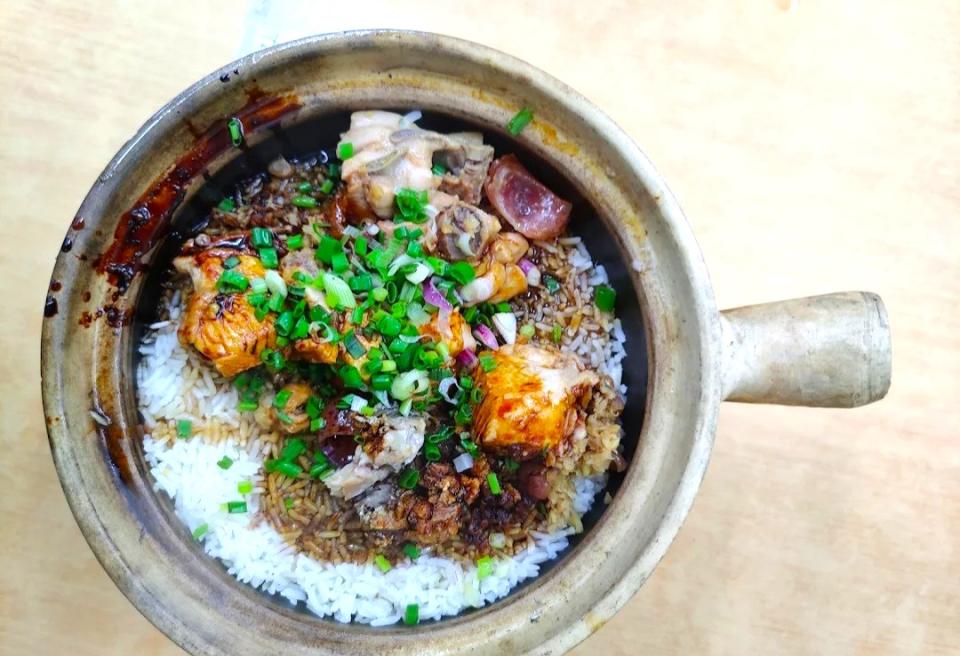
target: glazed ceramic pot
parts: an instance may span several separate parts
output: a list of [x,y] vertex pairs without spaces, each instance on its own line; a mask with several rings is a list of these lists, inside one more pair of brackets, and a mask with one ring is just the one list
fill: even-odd
[[[849,407],[882,398],[890,381],[890,336],[883,304],[872,293],[844,293],[718,312],[704,262],[682,213],[659,174],[624,133],[576,92],[527,64],[476,44],[434,35],[405,32],[354,32],[314,37],[249,55],[191,86],[152,117],[108,165],[80,207],[53,272],[42,339],[42,387],[50,443],[64,491],[86,539],[113,580],[146,617],[186,650],[196,654],[477,654],[562,653],[600,627],[641,586],[674,538],[697,493],[712,447],[721,400]],[[575,202],[573,232],[583,236],[596,260],[606,266],[619,293],[618,309],[627,337],[625,440],[629,468],[611,483],[612,501],[587,517],[587,530],[554,566],[501,601],[452,619],[413,627],[373,628],[324,620],[237,582],[192,539],[173,513],[170,501],[153,491],[142,455],[134,385],[139,319],[151,313],[150,274],[163,262],[164,248],[189,232],[218,185],[249,175],[277,155],[331,145],[351,109],[422,109],[426,117],[481,129],[498,150],[518,151],[539,177]],[[503,127],[521,107],[533,107],[536,119],[515,139]],[[245,146],[233,149],[225,126],[231,116],[243,122]]]

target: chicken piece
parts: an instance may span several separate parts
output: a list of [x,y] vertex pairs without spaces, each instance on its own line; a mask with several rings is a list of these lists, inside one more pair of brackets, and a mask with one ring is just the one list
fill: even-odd
[[347,192],[354,204],[365,202],[376,215],[383,219],[391,218],[394,213],[394,197],[396,189],[407,188],[419,191],[437,188],[440,179],[432,173],[432,158],[434,151],[444,146],[446,141],[442,135],[412,126],[404,128],[401,124],[402,115],[381,111],[363,111],[352,113],[350,129],[341,135],[340,144],[351,143],[355,154],[343,162],[340,176],[347,184]]
[[276,408],[272,403],[268,410],[273,427],[289,434],[301,433],[307,430],[310,424],[310,419],[306,413],[305,408],[307,401],[313,393],[309,385],[302,383],[292,383],[283,387],[277,394],[278,396],[289,391],[289,396],[281,409]]
[[326,302],[325,295],[323,291],[312,285],[306,284],[297,279],[299,274],[310,279],[315,279],[320,273],[320,269],[317,263],[312,249],[302,249],[291,251],[280,260],[280,272],[287,285],[303,286],[307,303],[311,307],[320,307],[329,312],[330,309]]
[[575,356],[547,350],[527,344],[506,345],[490,353],[496,366],[489,372],[480,366],[475,373],[477,386],[483,391],[483,398],[474,413],[473,435],[476,442],[486,451],[518,460],[529,460],[543,452],[557,447],[583,425],[583,409],[588,403],[592,387],[600,381],[595,373],[586,370]]
[[173,262],[176,271],[190,275],[193,288],[178,331],[180,343],[194,348],[204,357],[211,361],[222,375],[232,376],[260,364],[262,350],[275,346],[276,336],[272,318],[270,314],[262,320],[257,320],[254,310],[243,293],[222,293],[217,288],[217,283],[224,270],[224,260],[235,256],[240,262],[232,269],[249,279],[263,276],[265,271],[259,259],[235,249],[215,247],[176,257]]
[[493,303],[502,302],[527,291],[527,277],[517,263],[525,254],[530,246],[527,241],[520,233],[502,232],[496,235],[486,255],[476,268],[477,278],[461,288],[460,294],[467,306],[486,301]]
[[420,334],[428,336],[433,342],[445,344],[451,357],[455,357],[465,349],[475,350],[476,344],[469,325],[458,310],[455,309],[449,312],[440,311],[433,315],[430,321],[418,327]]
[[426,424],[424,419],[398,416],[384,418],[383,423],[368,436],[362,445],[356,448],[352,461],[323,480],[333,496],[350,500],[391,474],[396,472],[415,458],[423,444]]
[[478,205],[482,196],[482,187],[494,154],[494,147],[483,144],[482,134],[478,132],[456,133],[447,135],[448,146],[434,153],[434,162],[443,166],[448,171],[441,177],[440,190],[458,197],[463,201],[471,205]]
[[463,201],[457,200],[438,213],[434,220],[437,249],[446,260],[477,260],[483,255],[500,230],[500,223],[495,217]]

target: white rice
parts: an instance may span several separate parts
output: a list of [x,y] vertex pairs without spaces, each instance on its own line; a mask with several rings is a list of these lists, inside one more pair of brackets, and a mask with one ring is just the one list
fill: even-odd
[[[188,419],[193,423],[194,437],[167,444],[145,435],[143,448],[158,490],[172,498],[177,515],[191,532],[206,526],[201,538],[205,552],[220,560],[237,580],[305,607],[318,615],[379,626],[400,622],[408,604],[418,604],[420,619],[436,619],[457,614],[469,607],[481,607],[503,597],[522,581],[538,575],[542,564],[557,557],[569,544],[570,527],[553,533],[533,533],[534,543],[513,557],[495,560],[493,573],[479,581],[476,566],[464,566],[455,560],[431,556],[427,548],[417,560],[400,563],[384,573],[372,565],[324,563],[293,549],[267,521],[256,521],[262,481],[262,445],[255,432],[245,448],[232,436],[215,444],[203,439],[204,423],[217,422],[228,428],[242,426],[235,387],[179,344],[176,331],[181,309],[181,300],[176,294],[170,304],[169,320],[154,323],[140,347],[141,359],[137,374],[139,402],[148,432],[160,421]],[[625,337],[618,319],[610,324],[610,339],[600,346],[577,335],[563,348],[578,353],[591,366],[609,374],[622,393],[621,374]],[[581,284],[592,286],[608,282],[603,266],[594,267],[588,253],[577,237],[565,242],[576,246],[573,260]],[[581,514],[588,511],[605,482],[603,477],[576,479],[574,509]],[[226,502],[244,499],[249,512],[231,515],[223,508]],[[251,481],[254,492],[243,496],[237,493],[240,481]],[[226,455],[234,462],[227,470],[216,464]]]

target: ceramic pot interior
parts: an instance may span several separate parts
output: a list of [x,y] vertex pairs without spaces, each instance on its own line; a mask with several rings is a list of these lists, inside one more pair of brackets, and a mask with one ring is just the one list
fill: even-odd
[[[569,232],[583,239],[595,263],[605,267],[613,287],[618,290],[616,311],[625,331],[627,357],[623,362],[623,382],[628,389],[622,421],[624,431],[622,446],[624,458],[631,463],[637,450],[647,402],[648,358],[647,324],[640,301],[641,295],[634,285],[616,241],[599,214],[579,190],[577,184],[505,132],[501,126],[491,126],[425,109],[423,118],[417,123],[425,128],[445,132],[476,130],[483,132],[485,141],[495,147],[497,154],[516,153],[535,176],[560,196],[571,201],[574,207]],[[129,362],[132,368],[137,364],[135,345],[140,341],[147,325],[156,320],[162,284],[168,277],[170,262],[182,242],[203,228],[210,209],[239,184],[264,173],[269,162],[280,155],[292,160],[327,157],[333,150],[341,132],[349,126],[349,111],[342,110],[310,115],[305,118],[272,128],[252,146],[237,149],[221,168],[211,175],[179,206],[172,218],[170,231],[152,255],[147,277],[136,302]],[[541,577],[560,564],[598,522],[607,508],[600,493],[590,512],[583,517],[584,533],[572,537],[570,546],[555,560],[542,566]],[[137,475],[148,480],[149,474],[139,441],[134,447]],[[155,495],[170,522],[177,523],[170,500],[163,494]],[[611,473],[607,491],[615,496],[626,474]],[[290,606],[281,598],[261,593],[263,603]],[[134,376],[127,376],[128,388],[122,392],[130,399],[135,399]],[[387,109],[401,112],[410,111],[408,107],[364,107],[362,109]],[[533,579],[514,589],[511,596],[531,583]],[[183,540],[191,537],[183,529]]]

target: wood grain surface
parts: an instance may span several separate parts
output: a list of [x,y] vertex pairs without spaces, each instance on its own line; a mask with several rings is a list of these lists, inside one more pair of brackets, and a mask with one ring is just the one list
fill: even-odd
[[576,654],[944,654],[960,652],[960,199],[960,5],[954,0],[776,0],[639,2],[491,0],[435,4],[413,0],[334,3],[152,2],[7,2],[0,4],[0,311],[0,441],[0,654],[182,654],[137,613],[102,572],[74,523],[56,479],[43,429],[39,387],[39,340],[42,304],[52,263],[75,208],[110,157],[156,109],[191,82],[257,44],[308,33],[379,25],[440,31],[486,43],[525,59],[568,82],[606,110],[638,142],[667,178],[695,227],[722,307],[854,288],[880,292],[888,305],[894,337],[893,387],[886,401],[853,411],[724,405],[714,454],[701,494],[679,537],[651,579],[622,612],[576,650]]

